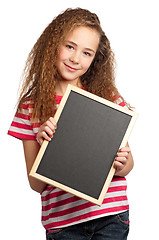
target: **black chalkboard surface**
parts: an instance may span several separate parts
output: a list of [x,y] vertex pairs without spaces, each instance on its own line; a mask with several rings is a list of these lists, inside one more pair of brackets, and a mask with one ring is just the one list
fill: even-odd
[[30,174],[35,177],[47,183],[60,188],[96,204],[101,205],[114,173],[113,162],[119,148],[125,145],[127,141],[136,119],[136,113],[121,107],[104,99],[98,97],[85,91],[69,85],[54,118],[57,120],[57,130],[51,142],[44,141]]

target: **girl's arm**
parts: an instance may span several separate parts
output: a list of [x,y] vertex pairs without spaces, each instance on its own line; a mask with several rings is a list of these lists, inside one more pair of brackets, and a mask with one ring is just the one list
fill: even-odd
[[29,140],[23,140],[23,145],[26,163],[28,179],[31,187],[34,190],[40,193],[43,191],[47,184],[30,176],[29,175],[30,172],[32,167],[40,148],[40,145],[43,143],[44,139],[48,141],[50,141],[53,136],[54,133],[56,128],[56,121],[53,119],[55,118],[50,117],[46,122],[41,125],[37,134],[37,138],[38,142],[37,141]]
[[27,170],[28,179],[31,187],[34,190],[40,193],[42,193],[42,192],[46,186],[46,183],[45,183],[30,176],[29,175],[29,174],[34,162],[40,148],[40,146],[37,141],[31,140],[23,140],[23,145],[25,158]]
[[128,144],[129,143],[127,143],[126,147],[123,148],[119,150],[116,156],[115,160],[114,165],[116,169],[115,176],[125,177],[129,172],[133,169],[134,163],[130,148]]

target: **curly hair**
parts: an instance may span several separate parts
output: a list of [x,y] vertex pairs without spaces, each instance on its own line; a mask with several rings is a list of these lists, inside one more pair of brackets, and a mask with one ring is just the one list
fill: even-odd
[[93,93],[110,101],[114,101],[113,95],[119,94],[115,84],[115,62],[114,55],[111,49],[109,41],[102,29],[97,15],[87,10],[79,8],[71,9],[70,8],[57,16],[46,28],[37,41],[29,54],[23,74],[23,83],[18,104],[18,109],[21,109],[23,102],[29,99],[34,103],[34,107],[32,115],[32,120],[37,119],[37,118],[42,122],[46,121],[49,117],[54,115],[56,105],[55,94],[55,85],[59,77],[56,66],[56,61],[59,48],[62,43],[65,39],[67,34],[77,27],[80,26],[85,26],[96,30],[100,36],[100,42],[94,59],[91,65],[85,74],[81,76],[81,80],[83,87],[90,92]]

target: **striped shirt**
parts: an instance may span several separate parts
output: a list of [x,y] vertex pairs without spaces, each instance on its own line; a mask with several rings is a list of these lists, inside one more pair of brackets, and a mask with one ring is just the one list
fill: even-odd
[[[42,223],[45,229],[49,229],[60,228],[95,219],[110,215],[116,214],[125,211],[129,209],[128,201],[126,192],[127,188],[127,185],[125,177],[114,177],[111,182],[103,202],[100,207],[94,204],[80,198],[57,188],[49,185],[45,188],[41,195],[42,205]],[[36,136],[40,125],[40,121],[33,123],[31,121],[32,112],[34,105],[30,101],[26,101],[23,105],[21,111],[18,110],[15,115],[12,123],[9,129],[8,134],[17,138],[20,139],[36,140]],[[120,105],[124,107],[125,105],[123,101],[119,97],[115,102]],[[56,96],[57,109],[62,97],[60,96]]]

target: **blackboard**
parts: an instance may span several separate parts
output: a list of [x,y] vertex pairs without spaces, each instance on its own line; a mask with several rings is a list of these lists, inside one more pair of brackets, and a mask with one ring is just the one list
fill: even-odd
[[57,122],[57,127],[56,132],[51,142],[44,141],[31,171],[30,175],[56,187],[58,187],[75,195],[99,205],[101,205],[114,173],[113,162],[118,150],[127,143],[129,135],[136,120],[137,114],[118,105],[101,98],[84,90],[69,85],[57,111],[54,117]]

